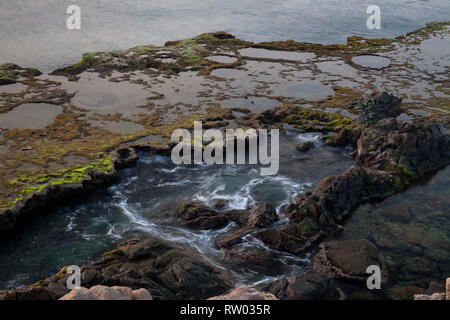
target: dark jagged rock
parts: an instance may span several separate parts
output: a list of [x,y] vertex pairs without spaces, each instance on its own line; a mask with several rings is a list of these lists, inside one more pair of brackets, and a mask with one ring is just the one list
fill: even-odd
[[242,243],[242,238],[255,231],[259,228],[263,228],[268,226],[279,220],[278,216],[275,209],[272,205],[265,203],[260,203],[253,207],[250,207],[245,210],[233,210],[226,213],[225,214],[228,218],[238,224],[240,227],[218,237],[215,242],[216,248],[228,248],[238,244]]
[[213,204],[214,208],[220,210],[225,209],[228,205],[229,201],[225,199],[216,199]]
[[348,106],[355,109],[359,112],[359,117],[357,120],[358,123],[368,125],[372,124],[376,124],[379,120],[387,118],[396,117],[400,115],[403,111],[399,106],[402,100],[386,92],[381,92],[383,93],[369,95],[369,96],[361,98],[358,102],[353,102]]
[[261,203],[247,210],[248,214],[248,218],[246,226],[259,228],[268,226],[275,222],[279,219],[274,206],[266,203]]
[[348,280],[366,282],[368,275],[366,272],[367,268],[372,265],[376,265],[380,267],[382,280],[383,284],[387,281],[388,273],[387,267],[384,258],[377,248],[370,242],[364,239],[352,240],[332,241],[323,243],[319,246],[319,250],[313,261],[314,269],[332,278],[343,279]]
[[268,292],[274,294],[278,299],[289,300],[331,300],[340,298],[339,292],[327,276],[324,275],[313,270],[309,270],[298,274],[269,283],[262,284],[255,287],[259,290]]
[[[81,267],[81,286],[90,288],[96,285],[117,286],[125,286],[134,289],[146,288],[155,299],[205,299],[209,297],[222,294],[232,288],[230,279],[224,272],[211,265],[202,259],[188,252],[184,249],[160,240],[149,239],[145,240],[134,239],[120,244],[118,248],[103,255],[102,259]],[[41,281],[37,285],[16,290],[0,291],[0,297],[22,299],[40,298],[47,300],[52,299],[58,299],[69,292],[66,286],[67,275],[64,270],[58,274]]]
[[339,141],[338,145],[353,143],[357,137],[355,157],[360,166],[346,171],[340,175],[327,177],[321,181],[312,192],[305,194],[286,207],[283,212],[291,217],[289,224],[283,228],[284,232],[300,238],[314,235],[321,231],[332,232],[339,230],[342,220],[361,204],[370,201],[381,200],[402,190],[411,183],[428,173],[433,172],[450,163],[450,138],[441,125],[427,121],[414,121],[411,125],[395,119],[402,111],[399,105],[401,100],[387,93],[383,93],[364,98],[351,106],[361,113],[356,121],[357,127],[353,129],[345,129],[338,132]]
[[217,212],[201,202],[194,201],[185,204],[181,206],[176,215],[181,218],[185,220],[185,225],[190,228],[197,229],[214,229],[223,227],[228,224],[229,221],[228,218],[223,215],[218,214]]
[[31,78],[35,76],[38,76],[42,74],[39,70],[32,68],[23,68],[15,64],[9,63],[4,64],[0,64],[0,86],[3,85],[13,84],[20,80],[20,78]]
[[296,145],[296,149],[301,152],[306,152],[308,151],[314,147],[314,143],[311,141],[307,141],[305,142],[301,142]]
[[324,233],[320,232],[315,235],[311,237],[301,236],[294,236],[282,230],[274,229],[266,229],[258,232],[253,235],[262,241],[266,245],[271,248],[276,250],[289,252],[295,254],[301,254],[305,252],[310,248],[318,241],[323,237]]
[[236,245],[241,244],[243,241],[243,237],[251,233],[257,229],[253,228],[250,228],[246,227],[248,228],[241,228],[222,235],[218,236],[215,241],[215,247],[219,249],[224,248],[229,248]]
[[260,203],[252,207],[249,207],[245,210],[232,210],[225,213],[228,218],[233,221],[239,225],[244,227],[257,228],[265,227],[279,220],[279,218],[277,214],[274,206],[266,203]]
[[280,260],[279,255],[272,253],[264,248],[253,246],[236,246],[229,249],[225,250],[224,259],[231,263],[235,267],[242,269],[243,268],[262,273],[269,276],[280,274],[285,266]]
[[342,221],[344,217],[350,214],[359,204],[376,199],[382,199],[397,192],[396,184],[387,180],[384,175],[360,167],[347,170],[342,175],[328,177],[319,182],[316,188],[310,193],[306,193],[302,198],[298,199],[286,207],[284,211],[289,214],[290,223],[282,230],[295,236],[310,236],[319,232],[319,231],[328,229],[335,230]]
[[415,121],[411,124],[399,121],[393,118],[387,118],[380,121],[374,125],[363,129],[357,144],[357,148],[356,159],[362,166],[376,170],[389,171],[396,171],[410,179],[414,179],[422,176],[427,173],[431,172],[450,162],[450,139],[448,135],[444,133],[444,129],[441,125],[424,120]]

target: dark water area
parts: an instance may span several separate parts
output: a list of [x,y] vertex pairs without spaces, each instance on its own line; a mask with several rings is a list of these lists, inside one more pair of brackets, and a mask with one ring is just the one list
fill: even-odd
[[410,188],[401,194],[395,195],[376,205],[364,205],[357,209],[345,224],[344,232],[340,235],[339,239],[366,239],[372,242],[381,252],[386,260],[389,274],[389,283],[383,290],[410,286],[414,287],[427,288],[430,282],[445,283],[445,279],[450,276],[450,166],[436,174],[429,180]]
[[[358,35],[372,37],[394,37],[425,26],[426,22],[450,20],[450,2],[446,0],[380,0],[376,1],[342,0],[229,0],[225,1],[213,0],[131,0],[125,1],[103,0],[79,0],[75,2],[58,0],[0,0],[0,63],[11,62],[26,66],[39,68],[44,72],[79,61],[83,52],[117,50],[144,44],[162,45],[166,41],[191,37],[202,33],[223,30],[231,33],[242,39],[253,41],[293,40],[323,43],[345,43],[348,35]],[[78,5],[81,10],[81,30],[69,30],[66,26],[66,21],[69,16],[66,12],[68,5]],[[381,30],[369,30],[366,25],[366,21],[369,16],[366,11],[369,6],[376,4],[381,8]]]
[[[213,243],[216,236],[232,228],[232,224],[219,231],[192,231],[181,227],[180,221],[173,217],[174,211],[187,200],[196,199],[211,205],[215,199],[228,199],[230,209],[242,209],[261,201],[273,204],[278,210],[295,196],[311,189],[321,179],[329,175],[337,174],[354,165],[349,149],[323,148],[320,139],[320,134],[300,134],[291,132],[280,137],[280,170],[277,176],[261,176],[258,165],[188,165],[174,166],[170,157],[142,154],[137,167],[120,171],[121,182],[103,191],[99,191],[85,198],[44,213],[39,212],[9,239],[0,245],[0,288],[18,287],[33,283],[57,272],[66,265],[86,263],[98,258],[105,252],[111,250],[115,243],[135,237],[151,236],[181,244],[188,244],[190,250],[196,251],[218,267],[229,268],[222,260],[220,251],[214,248]],[[277,252],[283,266],[271,277],[285,275],[302,269],[309,260]],[[241,269],[232,271],[236,282],[249,284],[268,279],[266,274]],[[301,141],[314,141],[316,147],[306,153],[300,153],[295,148],[295,144]],[[254,245],[265,247],[262,243],[255,241]],[[282,216],[280,224],[288,218]]]

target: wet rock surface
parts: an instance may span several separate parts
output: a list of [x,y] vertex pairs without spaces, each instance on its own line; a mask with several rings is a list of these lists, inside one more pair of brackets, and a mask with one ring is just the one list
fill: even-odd
[[[145,146],[150,149],[171,150],[165,144],[170,134],[164,127],[191,129],[192,119],[204,120],[206,128],[221,128],[231,125],[283,128],[287,124],[301,132],[323,132],[326,146],[354,146],[354,155],[359,166],[322,180],[313,191],[301,195],[283,209],[282,214],[289,217],[289,223],[280,227],[271,225],[279,219],[273,207],[264,204],[242,210],[226,211],[226,203],[218,203],[213,209],[201,203],[190,203],[178,212],[181,222],[190,229],[221,229],[233,221],[238,227],[216,238],[216,247],[224,250],[224,258],[237,265],[257,267],[263,261],[271,266],[274,257],[258,247],[244,247],[246,237],[254,237],[272,249],[303,256],[327,237],[336,235],[343,229],[342,225],[359,205],[389,197],[449,163],[449,148],[446,83],[435,79],[445,76],[441,69],[428,75],[431,66],[417,60],[413,71],[408,66],[410,57],[399,48],[430,37],[422,30],[404,38],[373,40],[350,36],[347,45],[318,45],[289,41],[255,44],[236,39],[227,33],[204,34],[192,39],[167,42],[164,48],[141,46],[123,51],[85,54],[79,64],[55,70],[52,76],[39,78],[39,71],[3,64],[0,69],[1,103],[2,112],[6,112],[25,102],[52,103],[63,107],[63,112],[43,130],[1,130],[1,179],[0,231],[10,230],[24,217],[51,202],[114,183],[117,179],[117,169],[135,166],[137,158],[134,148],[123,146],[150,137]],[[133,241],[84,268],[83,277],[89,286],[99,284],[147,287],[156,298],[202,298],[223,293],[232,287],[220,271],[199,259],[186,256],[182,250],[164,242]],[[423,237],[437,246],[420,246],[412,235],[414,230],[406,223],[416,216],[413,209],[394,208],[393,212],[383,214],[391,221],[405,226],[383,223],[380,228],[392,239],[398,230],[403,231],[409,242],[387,241],[382,233],[373,232],[369,238],[380,248],[401,252],[406,248],[417,255],[404,257],[399,264],[390,257],[384,261],[373,247],[364,241],[322,244],[315,266],[332,277],[361,280],[363,266],[355,260],[384,263],[404,278],[421,277],[416,285],[392,288],[392,297],[406,296],[420,285],[445,272],[442,266],[448,262],[445,244],[429,237]],[[275,282],[277,296],[284,298],[300,297],[304,299],[336,297],[333,281],[313,270]],[[0,293],[4,298],[27,299],[56,299],[65,293],[63,272],[35,286]],[[386,66],[367,75],[357,66],[346,68],[353,56],[372,51],[381,55],[387,51],[392,57],[391,63],[412,76],[397,82],[398,71]],[[108,91],[89,106],[82,99],[100,97],[89,87],[92,82],[110,89],[119,83],[138,95],[137,99],[115,101],[116,97]],[[427,118],[403,121],[398,116],[408,109],[427,106],[435,108]],[[234,62],[206,61],[219,48],[228,51]],[[403,100],[387,93],[373,94],[351,104],[366,91],[381,91],[387,88],[392,92],[401,92]],[[126,123],[132,130],[126,133],[109,131],[111,124]],[[32,159],[39,163],[40,173],[19,169]],[[111,113],[107,105],[127,106],[125,113]],[[426,27],[445,34],[445,24]],[[340,108],[348,113],[340,114],[323,111],[329,108]],[[314,64],[331,57],[318,73]],[[245,109],[233,104],[244,99],[249,103]],[[353,263],[345,264],[336,252],[341,252]],[[20,89],[6,87],[15,82],[28,88]],[[193,84],[196,89],[183,89],[184,83]],[[150,98],[145,90],[158,87]],[[298,68],[291,63],[298,60],[305,64]],[[53,168],[54,162],[63,167],[62,171]],[[118,156],[110,157],[111,150],[118,150]],[[351,120],[353,112],[359,112],[359,118]],[[232,103],[219,107],[216,101]],[[260,99],[248,99],[250,92]],[[50,143],[57,152],[45,148]],[[255,84],[248,79],[257,79],[262,81]],[[102,78],[89,81],[91,75]],[[60,74],[70,81],[55,77]],[[208,283],[200,289],[198,283]],[[145,87],[136,89],[131,84]],[[213,81],[212,87],[204,83]]]
[[327,177],[321,181],[311,193],[307,193],[286,207],[284,211],[290,218],[290,223],[283,230],[293,235],[306,235],[305,225],[313,231],[330,228],[336,231],[344,217],[348,215],[361,204],[370,201],[383,199],[400,191],[416,179],[429,172],[435,171],[449,163],[450,138],[441,125],[427,121],[415,121],[412,125],[398,121],[394,117],[399,114],[400,99],[386,93],[382,93],[361,99],[354,107],[360,111],[360,117],[356,120],[357,126],[353,131],[359,131],[360,135],[357,141],[356,159],[360,166],[349,170],[340,175]]
[[368,266],[374,265],[379,266],[381,270],[382,282],[386,284],[388,276],[388,270],[384,258],[377,248],[370,242],[364,239],[358,240],[334,241],[320,243],[318,252],[314,258],[313,267],[317,270],[334,278],[365,282],[368,278],[367,271]]
[[[221,294],[232,288],[229,276],[222,271],[182,249],[160,240],[141,240],[135,239],[123,243],[116,249],[103,255],[103,259],[81,267],[81,283],[83,287],[89,288],[97,296],[106,295],[102,287],[91,288],[98,285],[105,286],[124,286],[136,290],[146,288],[154,299],[202,299]],[[66,286],[67,275],[63,269],[59,274],[46,279],[40,282],[34,287],[27,287],[13,291],[0,291],[1,297],[6,298],[16,297],[16,299],[42,299],[47,300],[58,299],[69,292]]]
[[313,270],[309,270],[304,272],[266,284],[258,285],[256,289],[269,292],[275,295],[278,299],[293,300],[332,300],[339,299],[339,293],[328,277]]

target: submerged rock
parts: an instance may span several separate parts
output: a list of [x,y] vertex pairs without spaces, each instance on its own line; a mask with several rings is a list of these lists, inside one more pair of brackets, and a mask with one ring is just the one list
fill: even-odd
[[306,152],[313,148],[314,146],[314,142],[310,141],[305,141],[307,142],[301,142],[296,145],[296,149],[301,152]]
[[313,270],[309,270],[304,272],[296,274],[292,276],[271,282],[259,285],[256,288],[260,290],[269,292],[275,295],[278,299],[293,300],[328,300],[339,299],[339,294],[337,289],[327,276],[324,275]]

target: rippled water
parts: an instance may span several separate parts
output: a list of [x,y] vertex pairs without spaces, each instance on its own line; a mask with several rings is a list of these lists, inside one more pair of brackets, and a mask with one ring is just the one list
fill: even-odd
[[[450,2],[446,0],[398,0],[394,1],[378,0],[375,4],[379,5],[382,11],[382,21],[381,30],[370,30],[366,28],[367,8],[374,1],[344,0],[226,0],[129,0],[125,1],[105,0],[79,0],[75,2],[58,0],[0,0],[0,62],[15,62],[22,65],[38,67],[43,71],[48,71],[57,67],[73,63],[79,60],[82,52],[91,51],[109,51],[115,49],[123,49],[142,44],[162,45],[165,41],[189,37],[205,32],[224,30],[251,41],[264,41],[289,39],[322,43],[345,42],[347,36],[354,34],[375,37],[393,37],[423,27],[425,22],[449,20]],[[80,5],[82,18],[80,31],[71,31],[66,28],[67,7],[73,4]]]
[[[102,253],[111,249],[116,242],[140,235],[151,235],[177,243],[188,244],[191,249],[199,252],[213,263],[228,269],[221,257],[221,253],[213,247],[214,238],[219,234],[228,231],[233,225],[217,231],[192,231],[181,227],[180,221],[173,217],[173,212],[184,202],[193,198],[210,204],[217,198],[230,200],[230,208],[241,209],[260,201],[269,202],[278,208],[298,194],[310,189],[323,177],[341,172],[354,164],[346,149],[325,149],[321,147],[318,134],[291,134],[280,137],[280,173],[276,176],[261,176],[257,165],[174,166],[169,157],[147,155],[143,154],[136,168],[121,171],[121,182],[105,191],[93,194],[86,199],[75,202],[47,213],[37,213],[38,218],[30,221],[6,243],[0,245],[0,264],[2,268],[0,275],[0,288],[13,287],[29,284],[53,274],[65,265],[84,263],[100,257]],[[290,255],[277,253],[284,266],[275,272],[279,276],[302,268],[308,262]],[[237,283],[253,283],[265,279],[266,275],[232,267]],[[295,150],[295,142],[313,140],[317,147],[305,154]],[[264,244],[248,238],[251,243],[260,247]]]

